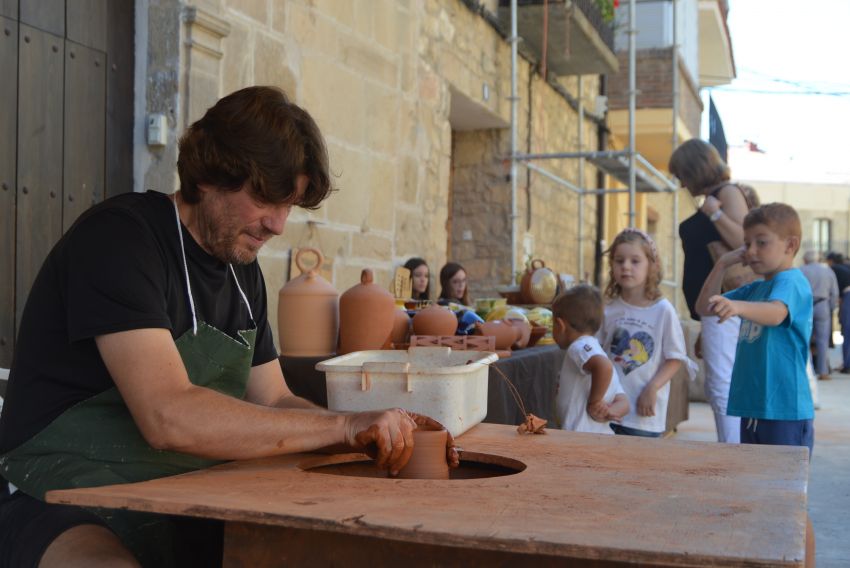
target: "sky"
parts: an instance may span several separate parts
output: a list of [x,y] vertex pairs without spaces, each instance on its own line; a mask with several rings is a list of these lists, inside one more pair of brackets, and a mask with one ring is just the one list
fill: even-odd
[[729,0],[730,8],[728,18],[737,76],[731,84],[710,90],[721,117],[728,142],[731,146],[744,144],[745,139],[754,142],[765,152],[756,159],[739,159],[736,167],[734,152],[729,157],[733,178],[781,181],[806,181],[850,184],[850,32],[846,29],[850,21],[850,0]]

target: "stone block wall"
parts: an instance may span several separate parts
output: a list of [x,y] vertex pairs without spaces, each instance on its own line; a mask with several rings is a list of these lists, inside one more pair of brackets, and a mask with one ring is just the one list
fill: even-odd
[[[182,131],[219,97],[246,86],[260,84],[277,85],[313,116],[326,137],[336,193],[317,211],[293,211],[283,235],[271,240],[259,255],[268,288],[270,321],[276,333],[277,292],[287,279],[291,249],[317,245],[332,261],[332,283],[341,293],[358,282],[362,268],[372,268],[379,283],[388,286],[394,269],[411,256],[423,256],[431,266],[434,295],[439,291],[435,276],[447,259],[467,264],[475,295],[493,295],[495,286],[510,282],[510,186],[505,158],[510,151],[508,128],[453,132],[450,117],[452,91],[464,95],[483,113],[506,125],[510,119],[510,46],[499,31],[462,0],[183,0],[161,0],[147,4],[147,44],[144,113],[167,112],[171,129],[167,147],[140,152],[136,165],[143,185],[168,191],[176,189],[176,143]],[[519,168],[517,257],[521,262],[526,251],[562,272],[577,273],[576,197],[545,178]],[[520,151],[552,152],[577,150],[578,114],[565,97],[533,71],[532,63],[520,58]],[[595,198],[585,198],[585,267],[592,271]],[[577,161],[544,164],[556,174],[577,182]],[[588,120],[584,125],[584,147],[596,149],[596,124]],[[598,86],[595,78],[586,78],[583,102],[590,109]],[[576,96],[575,78],[559,86]],[[595,181],[595,170],[586,167],[586,186]],[[494,12],[497,3],[487,0],[483,8]]]

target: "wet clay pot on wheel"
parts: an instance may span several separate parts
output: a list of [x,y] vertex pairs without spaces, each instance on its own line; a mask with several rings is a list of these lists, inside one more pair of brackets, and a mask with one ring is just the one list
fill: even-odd
[[387,291],[373,282],[373,272],[369,269],[363,269],[361,276],[361,283],[347,290],[340,298],[340,326],[338,355],[364,350],[378,350],[389,346],[396,308],[393,296]]
[[398,478],[407,479],[432,479],[449,480],[449,467],[446,456],[447,430],[422,430],[418,429],[413,432],[414,440],[414,447],[413,452],[406,466],[399,471]]
[[[332,355],[336,351],[339,319],[339,294],[334,287],[318,274],[324,259],[320,251],[313,248],[303,248],[296,253],[295,262],[301,274],[284,285],[279,292],[278,315],[279,338],[282,355],[294,357],[315,357]],[[310,268],[306,268],[302,262],[302,257],[306,254],[316,255],[316,263]]]
[[432,305],[420,311],[414,316],[412,324],[414,334],[419,335],[446,336],[454,335],[458,326],[457,316],[449,309],[432,303]]

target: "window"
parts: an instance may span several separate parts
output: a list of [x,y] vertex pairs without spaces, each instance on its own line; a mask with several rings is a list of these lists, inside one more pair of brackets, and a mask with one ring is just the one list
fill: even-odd
[[813,234],[812,247],[814,250],[824,254],[831,250],[831,220],[824,218],[814,219],[813,228]]

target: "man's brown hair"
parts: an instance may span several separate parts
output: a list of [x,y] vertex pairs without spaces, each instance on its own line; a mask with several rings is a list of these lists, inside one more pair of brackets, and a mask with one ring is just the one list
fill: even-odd
[[[264,86],[255,86],[239,90],[221,99],[207,111],[203,117],[191,125],[179,142],[178,170],[182,197],[187,203],[196,203],[200,200],[199,184],[207,184],[229,191],[237,191],[250,181],[251,193],[259,202],[278,205],[288,203],[310,209],[316,209],[331,191],[327,149],[319,128],[307,112],[290,101],[279,88]],[[304,194],[297,197],[297,175],[306,175],[309,181]]]
[[756,225],[763,224],[782,238],[797,237],[797,245],[795,253],[799,250],[802,237],[801,221],[798,214],[794,208],[784,203],[769,203],[751,210],[745,217],[743,221],[743,228],[748,229]]
[[598,289],[590,285],[580,284],[570,288],[554,299],[552,306],[553,316],[568,322],[572,328],[581,333],[596,333],[601,327],[604,316],[604,310],[602,297]]

